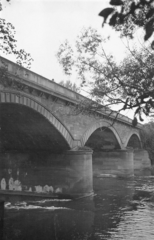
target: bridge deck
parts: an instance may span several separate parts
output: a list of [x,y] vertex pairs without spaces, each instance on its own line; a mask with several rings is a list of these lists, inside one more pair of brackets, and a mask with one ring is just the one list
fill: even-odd
[[[15,78],[16,80],[21,82],[27,85],[37,89],[41,89],[44,92],[57,97],[68,101],[76,104],[82,101],[86,101],[89,99],[82,95],[62,86],[59,84],[40,75],[32,71],[20,66],[13,62],[9,60],[2,57],[0,57],[0,68],[4,68],[8,70],[9,75]],[[116,119],[118,121],[123,122],[129,125],[132,125],[132,120],[129,118],[121,114],[120,113]],[[101,110],[99,113],[107,116],[111,113],[110,110],[106,111]],[[115,118],[116,114],[114,111],[110,116],[111,120]],[[141,128],[142,124],[138,124],[136,128]]]

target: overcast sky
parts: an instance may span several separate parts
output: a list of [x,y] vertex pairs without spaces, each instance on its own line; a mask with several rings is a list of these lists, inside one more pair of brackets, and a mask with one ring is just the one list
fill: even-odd
[[[11,0],[9,4],[4,0],[2,0],[3,4],[3,10],[1,13],[1,17],[12,23],[15,27],[16,31],[16,38],[18,41],[18,47],[23,48],[32,55],[34,61],[31,70],[50,79],[54,78],[57,83],[65,78],[61,68],[55,56],[59,46],[66,39],[73,42],[83,27],[87,27],[91,26],[97,29],[103,36],[109,34],[111,35],[111,40],[108,49],[110,49],[117,58],[121,57],[124,51],[124,47],[120,39],[118,39],[108,26],[104,29],[101,27],[102,23],[102,18],[97,15],[102,9],[108,5],[109,0],[98,0],[94,1],[88,0],[60,0]],[[6,58],[10,58],[7,54]]]

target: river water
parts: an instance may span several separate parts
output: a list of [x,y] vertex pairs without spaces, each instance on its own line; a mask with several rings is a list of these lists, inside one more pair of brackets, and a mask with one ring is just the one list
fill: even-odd
[[1,239],[6,240],[78,240],[113,240],[117,239],[130,240],[141,240],[143,239],[154,240],[154,176],[139,175],[131,179],[120,179],[112,177],[100,178],[94,178],[94,190],[95,194],[92,198],[80,199],[73,201],[66,199],[61,200],[37,199],[28,199],[25,201],[14,198],[12,200],[5,203],[5,210],[3,224],[1,224]]

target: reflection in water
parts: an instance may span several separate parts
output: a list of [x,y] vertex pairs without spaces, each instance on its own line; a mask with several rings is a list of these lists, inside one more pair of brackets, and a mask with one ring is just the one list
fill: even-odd
[[[16,239],[38,239],[36,240],[45,239],[53,239],[57,240],[66,239],[87,239],[88,235],[91,234],[91,228],[93,224],[94,215],[94,211],[89,211],[89,208],[93,208],[91,200],[81,202],[76,205],[76,203],[73,204],[74,208],[73,209],[71,201],[56,201],[44,200],[42,201],[38,201],[18,202],[14,204],[6,203],[5,206],[4,235],[3,239],[13,240]],[[79,204],[81,208],[79,211]]]
[[3,226],[3,240],[16,240],[20,239],[55,240],[88,240],[131,239],[137,240],[140,239],[146,239],[150,240],[154,239],[154,193],[154,178],[149,176],[138,176],[132,179],[100,178],[94,178],[94,187],[96,195],[91,199],[81,199],[76,201],[66,200],[41,200],[35,201],[31,199],[24,201],[10,201],[5,203],[5,210]]
[[0,201],[0,239],[2,239],[3,235],[3,227],[4,213],[4,202],[2,201]]
[[99,193],[96,199],[97,200],[96,205],[98,210],[99,205],[99,213],[95,214],[95,237],[92,239],[126,239],[124,240],[131,239],[135,240],[142,239],[154,239],[154,232],[153,228],[154,220],[154,204],[153,189],[154,191],[153,182],[153,178],[147,177],[137,177],[131,180],[117,180],[105,179],[106,184],[100,189],[100,180],[96,185],[98,188]]

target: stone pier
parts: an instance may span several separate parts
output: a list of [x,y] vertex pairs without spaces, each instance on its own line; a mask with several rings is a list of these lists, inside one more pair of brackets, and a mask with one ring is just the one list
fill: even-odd
[[95,152],[93,155],[93,170],[94,176],[99,176],[102,174],[112,174],[116,176],[121,176],[130,177],[134,175],[134,165],[133,154],[133,150],[129,149],[126,150],[116,150],[109,151]]
[[134,170],[137,171],[141,171],[145,169],[150,169],[151,167],[151,162],[149,158],[149,155],[147,151],[142,149],[137,149],[135,150],[134,151]]
[[68,165],[70,166],[69,181],[70,184],[69,189],[68,189],[71,194],[78,196],[89,195],[93,193],[93,178],[92,159],[92,150],[88,149],[90,150],[86,149],[88,150],[68,151],[65,157],[66,157],[66,161],[68,161]]
[[68,151],[64,154],[54,154],[43,152],[12,153],[0,153],[0,193],[8,193],[22,195],[31,195],[51,197],[58,196],[71,197],[71,198],[89,195],[93,193],[93,185],[92,162],[92,150],[77,150],[73,151]]

